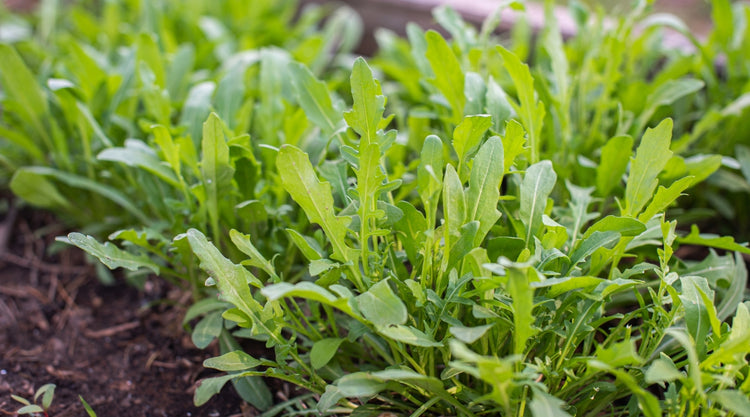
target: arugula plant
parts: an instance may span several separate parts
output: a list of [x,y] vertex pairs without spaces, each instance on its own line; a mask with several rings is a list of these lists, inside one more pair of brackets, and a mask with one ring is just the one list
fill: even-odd
[[[358,412],[375,415],[384,411],[439,415],[523,414],[528,408],[535,415],[557,414],[638,413],[650,416],[701,409],[712,415],[741,411],[747,405],[748,303],[743,303],[748,274],[740,256],[713,254],[698,265],[675,258],[674,251],[679,244],[698,244],[750,253],[731,239],[679,233],[663,213],[695,179],[686,177],[664,187],[659,177],[671,156],[672,121],[667,119],[644,134],[630,163],[617,177],[626,177],[617,215],[594,212],[594,187],[583,188],[566,181],[568,199],[558,199],[556,166],[547,159],[528,165],[523,172],[508,169],[519,159],[532,157],[522,125],[507,121],[504,134],[494,135],[492,115],[464,116],[451,136],[428,135],[415,162],[400,159],[409,144],[399,143],[397,133],[387,129],[386,99],[367,62],[358,58],[351,73],[352,109],[336,115],[326,89],[310,89],[305,112],[335,144],[324,162],[311,163],[311,156],[296,145],[282,144],[275,159],[279,182],[307,220],[288,230],[290,239],[307,260],[305,273],[288,275],[253,248],[261,241],[232,230],[232,240],[249,258],[240,265],[225,257],[200,230],[190,229],[185,237],[228,308],[221,313],[238,335],[263,341],[275,352],[272,358],[255,358],[238,349],[208,360],[203,365],[229,373],[204,380],[196,392],[196,404],[204,403],[228,381],[249,376],[268,376],[291,382],[319,396],[318,411],[331,414]],[[608,177],[613,166],[604,166],[597,173]],[[650,391],[657,384],[664,388],[662,397]],[[521,149],[507,160],[504,149]],[[331,174],[326,162],[341,167]],[[334,129],[343,120],[347,129]],[[732,326],[723,322],[733,316]]]

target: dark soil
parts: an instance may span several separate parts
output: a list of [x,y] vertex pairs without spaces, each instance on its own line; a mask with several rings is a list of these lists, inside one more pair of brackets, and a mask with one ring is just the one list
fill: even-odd
[[96,278],[93,267],[86,264],[83,254],[75,248],[67,248],[54,255],[48,254],[55,236],[64,233],[51,216],[39,212],[21,211],[14,222],[7,218],[0,226],[0,415],[13,415],[21,405],[11,398],[11,394],[30,399],[42,384],[55,383],[57,387],[49,415],[56,417],[87,415],[77,396],[82,396],[100,416],[142,417],[147,416],[251,416],[259,414],[241,401],[229,386],[200,409],[193,406],[192,395],[198,380],[209,374],[202,366],[203,359],[218,354],[214,345],[205,351],[196,349],[181,324],[185,306],[189,304],[189,293],[168,286],[156,278],[150,279],[141,291],[120,281],[114,286],[104,286]]

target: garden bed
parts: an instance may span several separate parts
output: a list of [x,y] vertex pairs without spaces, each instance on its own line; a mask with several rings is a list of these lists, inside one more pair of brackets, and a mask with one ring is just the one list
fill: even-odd
[[12,415],[21,405],[10,398],[10,394],[30,398],[43,383],[55,383],[57,387],[50,415],[57,417],[80,416],[83,411],[78,395],[82,396],[100,416],[140,417],[145,416],[204,416],[209,417],[255,415],[230,389],[198,409],[191,404],[196,381],[209,373],[202,366],[203,360],[216,353],[215,349],[197,350],[181,325],[189,293],[166,285],[157,278],[149,279],[142,291],[118,279],[117,284],[105,286],[97,280],[93,266],[84,261],[82,251],[68,248],[52,256],[47,253],[56,236],[62,232],[53,216],[43,212],[23,209],[14,224],[3,223],[3,227],[11,226],[11,240],[0,252],[0,397],[0,413]]
[[[3,176],[20,199],[53,210],[72,227],[67,231],[47,212],[10,209],[0,232],[2,353],[0,393],[30,398],[44,382],[58,384],[51,415],[80,414],[79,394],[101,415],[259,415],[235,396],[229,382],[250,405],[292,416],[304,411],[350,415],[479,415],[632,413],[681,415],[685,406],[716,414],[748,408],[747,322],[745,245],[713,235],[713,214],[720,211],[741,236],[745,220],[725,190],[750,193],[750,149],[740,140],[724,141],[721,132],[745,132],[742,114],[750,105],[750,95],[736,92],[745,80],[743,50],[723,32],[699,42],[680,22],[662,17],[643,23],[644,7],[612,20],[581,10],[576,26],[597,36],[575,36],[550,2],[544,12],[550,24],[535,36],[530,29],[541,27],[533,10],[507,46],[495,44],[492,19],[479,34],[471,25],[489,13],[479,1],[461,15],[446,7],[433,11],[442,32],[408,26],[406,39],[385,31],[378,36],[380,50],[365,61],[353,53],[362,26],[350,7],[296,10],[293,3],[267,1],[249,10],[242,2],[206,3],[183,16],[179,1],[150,5],[108,2],[100,16],[76,9],[70,22],[57,18],[54,1],[10,43],[0,45],[3,118]],[[387,25],[399,32],[409,19],[434,27],[424,16],[435,3],[428,0],[351,2],[366,20],[365,31]],[[94,276],[106,276],[60,242],[76,245],[116,271],[115,285],[103,286]],[[663,46],[661,25],[685,34],[699,57]],[[734,13],[728,1],[714,0],[714,18],[727,23]],[[16,403],[2,397],[0,409],[11,414]],[[137,288],[124,283],[154,273]],[[718,75],[714,64],[721,56],[728,63]],[[146,30],[126,24],[140,19],[149,24]]]

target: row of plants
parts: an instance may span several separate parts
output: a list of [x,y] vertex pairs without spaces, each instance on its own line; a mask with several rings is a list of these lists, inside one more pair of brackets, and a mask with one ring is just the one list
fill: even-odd
[[[2,150],[5,183],[26,202],[53,210],[81,232],[59,239],[86,250],[110,268],[126,268],[134,280],[154,273],[192,290],[195,299],[183,322],[200,348],[218,339],[222,355],[203,364],[227,373],[202,381],[194,400],[201,405],[230,381],[243,398],[268,414],[300,414],[302,402],[314,413],[372,415],[390,411],[406,415],[616,415],[748,415],[750,332],[744,247],[732,238],[701,233],[700,228],[746,230],[741,208],[750,188],[750,153],[743,143],[749,88],[744,45],[750,44],[749,7],[713,0],[714,33],[701,42],[674,16],[648,15],[649,2],[635,1],[627,17],[611,18],[571,3],[581,35],[563,41],[547,1],[548,24],[535,38],[522,18],[506,40],[493,34],[504,6],[522,10],[521,2],[507,2],[477,30],[447,7],[435,9],[434,18],[451,37],[409,24],[406,39],[384,30],[377,32],[378,52],[367,60],[351,55],[362,24],[348,9],[307,8],[295,18],[295,2],[192,2],[188,12],[172,1],[83,3],[66,10],[71,19],[61,19],[56,1],[43,1],[37,17],[6,16],[3,22],[17,38],[0,46],[0,78],[3,88]],[[263,378],[277,378],[305,388],[306,395],[275,405]],[[664,30],[682,31],[692,43],[693,52],[661,48]],[[238,342],[246,338],[266,343],[268,355],[251,358]],[[690,244],[711,248],[704,259],[681,259],[679,248]],[[718,212],[727,220],[707,223]]]

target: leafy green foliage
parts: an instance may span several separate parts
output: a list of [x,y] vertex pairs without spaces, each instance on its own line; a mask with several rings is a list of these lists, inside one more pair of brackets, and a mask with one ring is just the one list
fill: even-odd
[[[322,9],[307,8],[293,24],[294,2],[258,1],[250,9],[241,2],[165,1],[156,6],[125,1],[104,3],[102,13],[50,26],[50,11],[39,17],[40,36],[0,45],[2,161],[9,188],[29,203],[55,210],[84,231],[60,239],[88,251],[109,267],[151,271],[193,290],[195,301],[183,321],[199,348],[218,341],[220,354],[203,365],[227,373],[203,380],[193,401],[202,405],[230,381],[245,400],[270,414],[299,411],[290,403],[275,405],[262,377],[282,379],[312,393],[299,399],[310,412],[341,414],[394,412],[418,415],[554,415],[744,413],[749,393],[747,271],[740,255],[710,253],[704,260],[678,259],[678,245],[696,245],[745,254],[749,249],[731,237],[702,233],[691,205],[709,198],[731,217],[733,207],[710,195],[717,189],[749,192],[750,151],[735,139],[747,130],[746,67],[741,46],[747,31],[733,35],[732,27],[747,28],[747,6],[712,1],[717,27],[705,44],[692,37],[697,55],[659,49],[659,26],[684,29],[674,18],[653,18],[636,31],[648,2],[639,2],[612,26],[578,8],[579,34],[564,42],[555,24],[549,24],[532,46],[519,25],[506,48],[490,37],[491,17],[479,35],[448,7],[435,9],[435,18],[454,39],[409,24],[406,39],[380,31],[378,57],[347,59],[359,22],[346,8],[335,12],[321,25]],[[238,337],[266,343],[268,354],[256,358],[241,350]],[[727,75],[719,77],[712,63],[719,53],[727,58]]]

